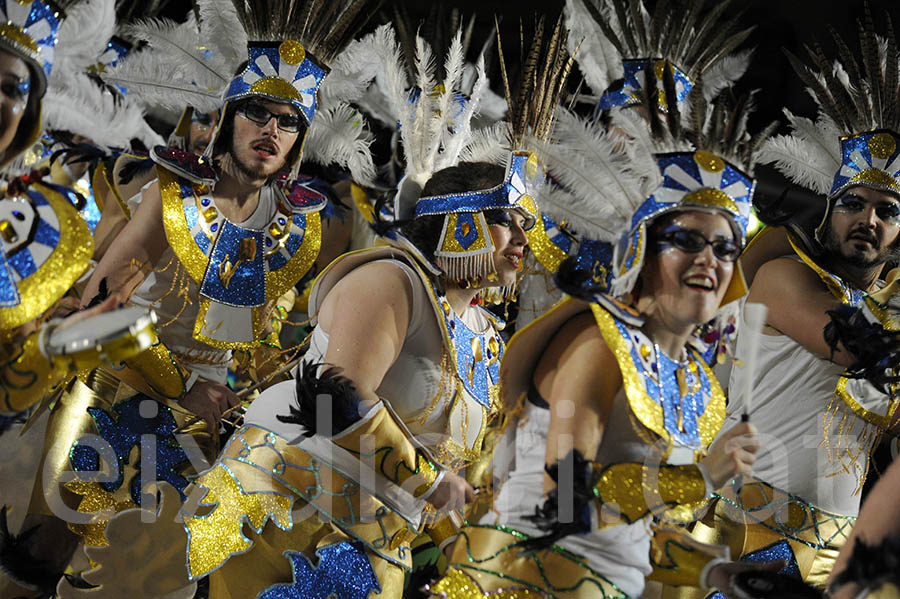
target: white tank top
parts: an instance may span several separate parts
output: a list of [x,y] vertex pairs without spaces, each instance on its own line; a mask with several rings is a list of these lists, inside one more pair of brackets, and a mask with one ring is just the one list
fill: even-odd
[[[756,377],[749,418],[759,431],[761,446],[754,468],[755,477],[773,486],[798,496],[817,507],[841,515],[856,516],[859,512],[861,479],[865,470],[868,446],[859,439],[865,428],[863,420],[851,415],[843,428],[844,437],[840,439],[843,405],[833,420],[827,409],[832,401],[842,367],[812,354],[788,336],[761,335]],[[721,430],[727,431],[738,421],[743,410],[743,393],[746,371],[740,361],[746,354],[746,336],[738,335],[736,350],[737,361],[732,370],[730,384],[729,416]],[[888,399],[865,381],[853,381],[854,395],[863,407],[882,414],[886,411]],[[827,440],[825,433],[826,418],[829,422]],[[829,456],[829,447],[835,455]]]
[[[188,368],[209,380],[224,383],[227,376],[227,369],[231,360],[231,351],[214,348],[193,338],[193,329],[199,310],[199,286],[187,273],[170,246],[167,246],[160,259],[131,297],[131,302],[136,305],[151,307],[157,312],[159,319],[158,329],[160,338],[183,362]],[[276,209],[275,191],[267,185],[261,191],[257,208],[249,218],[234,225],[254,229],[261,229],[268,225]],[[140,201],[140,194],[128,201],[133,213]],[[183,289],[186,293],[187,301],[181,293]]]
[[[515,436],[515,466],[504,483],[494,503],[495,511],[486,515],[480,523],[507,526],[531,535],[543,535],[525,516],[533,515],[536,507],[544,502],[543,482],[546,446],[550,419],[550,411],[526,401]],[[617,585],[631,597],[641,597],[645,584],[645,579],[652,571],[649,557],[651,533],[645,519],[631,524],[622,524],[600,529],[595,526],[591,533],[584,535],[570,535],[556,543],[581,556],[595,570]],[[602,464],[629,462],[642,462],[655,451],[635,432],[624,388],[616,396],[595,461]],[[684,463],[672,458],[668,463],[678,465]],[[591,509],[592,517],[596,520],[597,510]]]
[[[400,353],[385,375],[376,393],[387,401],[409,430],[424,446],[433,447],[448,433],[457,442],[471,449],[477,441],[483,418],[483,408],[464,391],[459,396],[447,372],[442,372],[443,340],[429,295],[416,271],[402,260],[388,258],[375,261],[390,264],[402,270],[409,280],[413,290],[411,318]],[[268,392],[265,405],[258,400],[252,404],[245,417],[246,422],[264,426],[289,439],[296,435],[295,425],[280,425],[264,414],[289,414],[289,405],[295,405],[294,386],[286,386],[278,394]],[[328,349],[329,334],[318,324],[311,335],[309,348],[304,358],[304,362],[323,362]],[[462,316],[463,321],[472,331],[485,332],[493,326],[477,308],[469,308]]]

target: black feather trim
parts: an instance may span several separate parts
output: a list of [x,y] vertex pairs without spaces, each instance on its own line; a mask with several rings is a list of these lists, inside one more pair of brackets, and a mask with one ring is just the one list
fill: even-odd
[[853,551],[843,571],[835,577],[830,586],[832,592],[847,583],[855,583],[862,587],[873,590],[886,583],[900,584],[900,537],[894,536],[885,538],[879,543],[870,545],[858,538],[854,544]]
[[143,174],[152,169],[155,163],[149,156],[142,159],[138,159],[125,163],[119,171],[118,180],[118,185],[125,185],[131,182],[134,178]]
[[866,379],[884,393],[888,393],[888,386],[900,380],[900,376],[892,375],[888,369],[897,365],[900,360],[900,332],[887,330],[879,324],[869,322],[861,309],[841,304],[837,309],[826,312],[832,320],[824,327],[823,335],[830,348],[832,357],[840,344],[855,357],[855,363],[846,369],[845,376],[858,379]]
[[29,540],[39,528],[39,526],[32,527],[18,535],[11,534],[8,527],[7,514],[8,506],[4,505],[0,511],[0,570],[11,580],[21,587],[42,593],[41,597],[49,597],[54,594],[58,582],[64,573],[51,571],[48,562],[33,556],[29,548]]
[[[342,369],[331,366],[316,375],[321,363],[307,362],[302,364],[300,373],[296,380],[296,392],[297,406],[289,406],[290,415],[276,415],[278,421],[299,425],[304,428],[303,437],[310,437],[317,433],[322,435],[333,436],[350,427],[361,419],[360,408],[361,400],[351,380],[340,375]],[[329,408],[330,403],[331,430],[318,430],[319,410]]]
[[[573,534],[585,534],[591,531],[591,506],[594,498],[591,486],[592,474],[591,463],[577,450],[572,450],[565,458],[551,465],[545,466],[545,470],[557,486],[547,494],[547,498],[543,505],[536,507],[534,515],[524,517],[547,534],[521,541],[516,546],[523,548],[523,553],[530,554],[549,548],[559,540]],[[562,495],[567,501],[570,490],[574,517],[570,521],[560,522],[559,515],[560,489],[558,485],[561,470],[573,472],[573,483],[571,489],[563,491]]]
[[97,294],[90,300],[85,309],[88,309],[103,303],[109,296],[108,282],[106,277],[103,277],[99,284]]

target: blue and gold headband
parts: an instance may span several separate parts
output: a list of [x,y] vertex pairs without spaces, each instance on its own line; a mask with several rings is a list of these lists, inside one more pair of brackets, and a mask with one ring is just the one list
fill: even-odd
[[[751,203],[755,183],[751,177],[719,156],[707,151],[700,150],[693,152],[678,152],[657,155],[656,160],[664,181],[638,208],[632,217],[630,230],[620,239],[615,251],[612,294],[618,296],[629,292],[645,260],[648,224],[665,213],[683,210],[698,210],[718,212],[726,216],[733,225],[737,241],[743,246],[748,228]],[[732,277],[732,285],[744,283],[737,277]],[[734,295],[728,290],[725,302]]]
[[292,104],[303,116],[309,126],[318,107],[317,92],[328,71],[309,55],[302,44],[294,40],[286,40],[280,43],[274,42],[254,42],[248,45],[249,60],[245,69],[233,79],[227,89],[224,100],[226,102],[250,96],[258,96]]
[[59,28],[63,15],[50,5],[39,0],[24,1],[20,0],[0,0],[0,44],[22,58],[33,67],[35,74],[31,83],[34,93],[43,96],[52,67],[53,56]]
[[531,192],[543,174],[535,154],[524,151],[511,152],[504,181],[498,185],[488,189],[420,198],[415,205],[415,216],[445,215],[442,231],[434,254],[437,266],[452,278],[459,279],[481,276],[490,271],[492,255],[494,249],[484,212],[492,210],[516,210],[526,218],[523,227],[526,231],[533,228],[540,213]]
[[[622,87],[618,90],[604,92],[598,104],[598,108],[604,110],[643,103],[643,91],[646,86],[646,75],[645,70],[648,65],[652,64],[657,81],[663,81],[666,65],[671,66],[675,86],[676,98],[680,108],[694,85],[690,78],[681,70],[669,61],[662,58],[649,59],[623,59],[624,79]],[[658,91],[659,97],[658,105],[662,111],[668,110],[664,91],[661,87]]]

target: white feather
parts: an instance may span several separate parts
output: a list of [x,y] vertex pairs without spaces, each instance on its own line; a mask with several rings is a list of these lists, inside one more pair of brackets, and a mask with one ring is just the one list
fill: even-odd
[[375,33],[354,41],[332,62],[331,70],[320,87],[318,96],[320,103],[326,105],[332,103],[357,101],[366,92],[375,76],[380,65],[378,55],[374,49]]
[[[573,53],[579,68],[592,91],[596,94],[602,94],[612,81],[621,77],[623,73],[622,59],[615,47],[602,32],[584,6],[583,0],[567,0],[565,8],[566,27],[569,31],[568,38],[569,51]],[[608,12],[608,6],[603,5],[598,8],[603,12]],[[606,19],[611,24],[615,19]]]
[[365,126],[365,122],[361,114],[347,104],[341,104],[318,112],[310,128],[304,147],[304,158],[326,165],[336,163],[349,171],[353,180],[364,185],[371,185],[375,177],[375,168],[369,148],[372,138]]
[[96,63],[99,57],[106,49],[106,44],[115,32],[116,26],[115,0],[85,0],[72,6],[59,28],[59,35],[54,55],[54,68],[51,75],[61,70],[79,72]]
[[149,105],[158,105],[180,112],[185,106],[190,105],[203,112],[208,112],[221,108],[221,96],[218,89],[204,89],[194,84],[194,80],[182,72],[174,71],[162,54],[149,49],[130,55],[119,64],[101,75],[104,81],[127,88],[129,95],[133,94]]
[[152,146],[164,141],[151,131],[144,120],[142,107],[132,99],[111,93],[99,86],[86,75],[70,73],[55,79],[55,84],[49,87],[42,106],[43,126],[49,130],[66,130],[89,139],[95,144],[106,147],[128,148],[132,139],[137,137],[144,143]]
[[775,167],[795,183],[821,194],[827,194],[830,190],[836,169],[825,170],[822,165],[821,155],[817,155],[817,147],[815,143],[792,136],[775,136],[765,142],[759,153],[759,161],[763,163],[774,163]]
[[471,127],[473,116],[479,111],[482,99],[487,91],[488,81],[485,72],[483,55],[480,55],[475,68],[476,72],[476,77],[468,103],[453,125],[451,132],[444,128],[444,133],[447,138],[443,143],[444,149],[442,157],[439,163],[432,166],[434,171],[456,164],[463,148],[473,136]]
[[[440,96],[438,110],[443,119],[445,127],[454,128],[455,123],[447,122],[455,117],[458,112],[456,91],[461,90],[462,77],[465,64],[465,58],[461,41],[462,30],[458,29],[451,42],[445,62],[445,77],[443,83],[443,92]],[[433,152],[436,157],[437,148]],[[463,119],[467,123],[469,119]]]
[[222,56],[224,60],[233,65],[234,71],[243,62],[247,60],[247,35],[239,19],[234,5],[231,0],[196,0],[200,19],[200,40],[205,47],[214,48]]
[[435,60],[431,47],[418,35],[416,41],[416,53],[414,61],[417,87],[420,91],[414,110],[414,120],[419,125],[413,129],[414,133],[411,146],[405,146],[407,163],[413,163],[415,172],[422,173],[428,171],[436,156],[440,132],[443,122],[441,115],[437,114],[433,93],[435,85]]
[[505,165],[508,159],[509,151],[507,140],[507,123],[499,122],[490,126],[474,130],[468,142],[459,154],[459,162],[483,162]]
[[199,87],[209,89],[223,88],[231,79],[232,71],[220,55],[215,52],[208,52],[200,47],[198,33],[195,28],[182,26],[171,21],[159,19],[145,19],[123,27],[123,33],[140,40],[146,41],[151,48],[158,51],[172,73],[188,77]]
[[703,76],[703,95],[707,100],[711,100],[718,96],[721,91],[735,83],[746,71],[752,58],[753,49],[747,49],[724,57],[712,64]]

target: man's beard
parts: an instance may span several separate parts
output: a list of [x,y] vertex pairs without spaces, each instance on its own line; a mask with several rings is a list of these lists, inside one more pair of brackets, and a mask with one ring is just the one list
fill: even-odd
[[[850,250],[846,251],[843,243],[838,238],[832,227],[828,226],[824,245],[825,249],[836,259],[856,268],[865,269],[871,268],[882,265],[891,260],[896,259],[898,251],[896,247],[886,247],[880,248],[874,257],[867,256],[865,250],[859,250],[851,246]],[[881,243],[873,233],[871,237],[875,240],[874,247]],[[853,230],[848,236],[857,232]]]
[[265,179],[274,173],[266,173],[262,165],[255,167],[242,160],[236,153],[233,146],[228,150],[232,163],[238,172],[239,172],[250,180],[256,180]]

